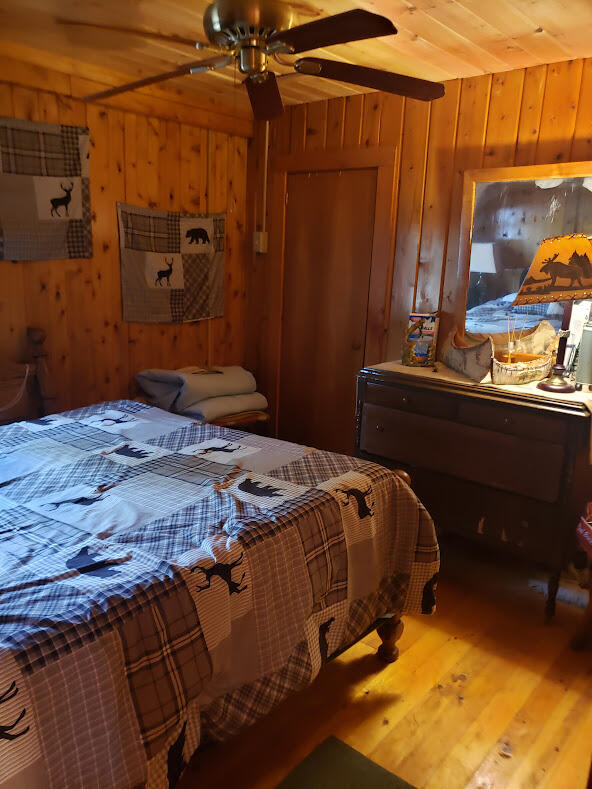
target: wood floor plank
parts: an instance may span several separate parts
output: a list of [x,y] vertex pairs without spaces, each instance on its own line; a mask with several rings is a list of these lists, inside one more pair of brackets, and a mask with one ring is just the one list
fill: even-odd
[[438,594],[438,612],[432,617],[406,616],[399,661],[384,667],[376,658],[377,636],[373,632],[323,669],[313,685],[283,702],[276,710],[229,742],[208,747],[195,757],[179,789],[234,785],[239,774],[241,789],[272,789],[327,736],[334,735],[420,789],[585,789],[592,747],[592,655],[573,653],[567,643],[581,612],[559,601],[556,619],[551,626],[544,625],[544,599],[528,587],[528,568],[513,568],[487,562],[461,551],[458,556],[444,548],[444,563]]

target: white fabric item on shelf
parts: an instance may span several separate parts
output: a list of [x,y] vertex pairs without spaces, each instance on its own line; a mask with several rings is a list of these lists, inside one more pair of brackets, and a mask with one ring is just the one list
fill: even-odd
[[256,389],[256,382],[253,374],[239,366],[203,368],[191,366],[176,370],[148,369],[136,374],[135,378],[142,389],[149,397],[153,405],[179,413],[200,401],[221,396],[241,395],[254,393]]
[[262,394],[257,392],[252,393],[223,396],[209,398],[201,401],[189,407],[182,412],[184,416],[192,417],[209,421],[220,417],[247,411],[263,410],[267,408],[268,404],[266,397]]

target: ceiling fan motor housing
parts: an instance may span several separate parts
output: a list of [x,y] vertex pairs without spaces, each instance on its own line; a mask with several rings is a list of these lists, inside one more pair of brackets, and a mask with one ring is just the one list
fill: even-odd
[[[204,30],[209,41],[216,46],[226,49],[235,49],[265,47],[267,38],[277,31],[290,28],[293,24],[293,15],[289,6],[276,0],[216,0],[206,8],[204,15]],[[245,54],[245,67],[250,60],[255,60],[252,54]],[[256,67],[255,71],[262,70]]]

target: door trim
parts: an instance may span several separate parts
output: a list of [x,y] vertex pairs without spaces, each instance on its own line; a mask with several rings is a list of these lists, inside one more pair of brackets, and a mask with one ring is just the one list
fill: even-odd
[[271,339],[276,372],[271,407],[274,431],[277,436],[283,317],[283,302],[285,263],[286,199],[288,176],[292,174],[313,171],[371,169],[377,169],[376,195],[364,359],[365,366],[383,361],[388,336],[394,259],[399,167],[399,149],[395,146],[376,146],[367,148],[348,148],[303,152],[271,156],[270,207],[270,238],[268,262],[270,266],[271,298],[278,304],[280,319],[278,332]]

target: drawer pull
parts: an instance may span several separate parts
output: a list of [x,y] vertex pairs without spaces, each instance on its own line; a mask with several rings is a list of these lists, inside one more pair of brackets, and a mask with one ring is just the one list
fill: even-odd
[[405,396],[402,396],[402,402],[405,404],[409,404],[409,398],[407,395],[403,395]]
[[384,432],[384,426],[381,424],[377,424],[376,427],[377,432]]
[[504,419],[503,421],[505,425],[510,425],[514,422],[513,421],[510,417],[504,417]]

